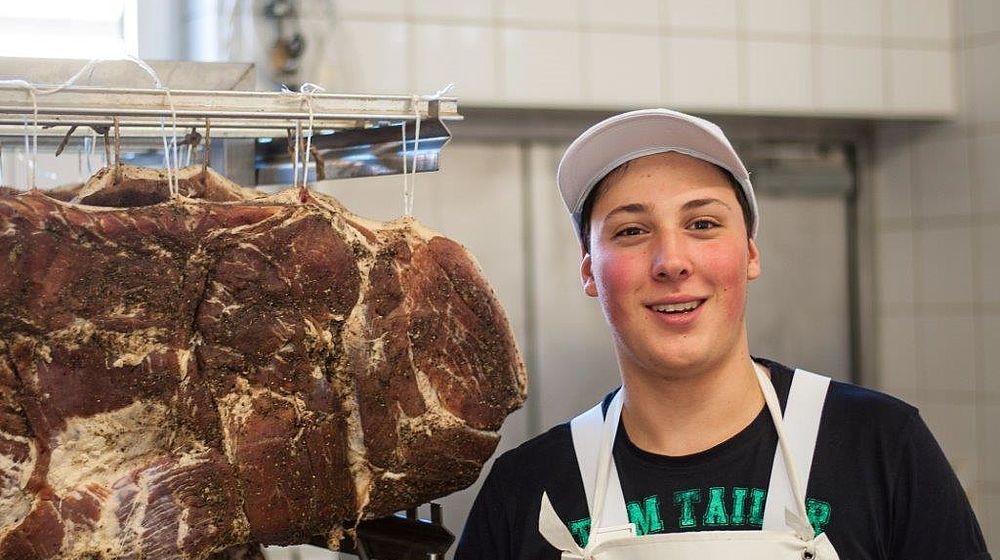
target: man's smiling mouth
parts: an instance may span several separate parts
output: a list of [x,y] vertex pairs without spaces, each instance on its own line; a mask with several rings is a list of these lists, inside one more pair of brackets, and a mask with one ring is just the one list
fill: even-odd
[[706,300],[702,299],[685,302],[649,305],[648,308],[659,313],[684,313],[692,311],[701,305]]

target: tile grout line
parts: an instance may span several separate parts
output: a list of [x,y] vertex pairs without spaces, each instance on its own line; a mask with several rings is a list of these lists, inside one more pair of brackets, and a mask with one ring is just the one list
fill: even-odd
[[[914,311],[918,302],[922,300],[923,284],[922,274],[923,270],[923,264],[921,256],[922,236],[919,228],[913,227],[911,231],[913,248]],[[916,155],[913,144],[913,125],[908,124],[904,126],[911,140],[906,143],[910,168],[910,182],[911,216],[915,218],[919,204],[919,189],[916,185],[919,170],[917,168]],[[923,368],[924,360],[923,344],[921,342],[924,329],[921,322],[914,313],[914,332],[916,367],[915,383],[918,394],[927,386]]]
[[659,70],[661,75],[660,90],[661,103],[667,107],[672,106],[671,84],[669,79],[670,75],[670,67],[669,56],[670,52],[669,41],[669,34],[667,30],[666,20],[668,11],[666,5],[667,0],[660,0],[657,4],[658,15],[657,26],[658,37],[661,60]]
[[737,24],[739,31],[737,35],[737,105],[741,107],[746,107],[750,106],[749,83],[749,31],[746,24],[746,7],[744,2],[737,3]]
[[812,94],[811,99],[813,109],[817,109],[823,106],[823,102],[822,87],[824,83],[821,51],[824,44],[822,41],[815,41],[815,35],[810,43],[811,77]]
[[[973,214],[970,226],[972,259],[973,319],[973,357],[975,395],[973,399],[976,431],[975,438],[976,448],[983,456],[991,443],[986,439],[985,373],[985,355],[984,338],[981,332],[984,326],[982,307],[984,302],[982,295],[982,250],[979,233],[981,227]],[[970,82],[971,78],[965,59],[973,54],[966,49],[967,37],[965,33],[957,33],[957,28],[963,20],[959,12],[963,8],[957,2],[952,5],[953,30],[956,34],[960,47],[953,52],[952,61],[958,77],[954,84],[956,99],[966,116],[961,125],[966,141],[965,159],[969,174],[971,210],[981,208],[981,179],[977,172],[973,133],[967,122],[976,114],[974,97],[971,93]],[[976,456],[976,480],[983,480],[982,457]]]

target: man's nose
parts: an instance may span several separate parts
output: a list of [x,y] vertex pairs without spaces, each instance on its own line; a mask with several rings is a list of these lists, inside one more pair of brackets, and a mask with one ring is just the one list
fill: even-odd
[[671,232],[667,232],[660,235],[652,256],[652,266],[651,273],[655,279],[663,281],[674,281],[683,279],[691,275],[692,265],[689,256],[688,249],[681,235]]

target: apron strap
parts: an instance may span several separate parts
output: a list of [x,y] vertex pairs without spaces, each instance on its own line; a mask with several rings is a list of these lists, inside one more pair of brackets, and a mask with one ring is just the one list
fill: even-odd
[[[781,408],[772,385],[765,376],[761,383],[779,438],[779,444],[775,452],[766,498],[763,522],[763,530],[782,530],[787,528],[800,532],[805,532],[802,523],[809,524],[805,506],[805,497],[815,449],[817,437],[830,379],[798,368],[794,374],[783,418],[779,416]],[[790,519],[786,512],[796,514],[801,519]],[[763,374],[757,369],[758,379]],[[811,528],[807,528],[811,539]]]
[[589,410],[573,419],[570,423],[573,444],[587,500],[588,508],[591,518],[592,528],[620,526],[628,523],[627,511],[616,466],[612,457],[607,456],[612,452],[620,417],[623,391],[619,389],[609,406],[606,420],[601,402]]

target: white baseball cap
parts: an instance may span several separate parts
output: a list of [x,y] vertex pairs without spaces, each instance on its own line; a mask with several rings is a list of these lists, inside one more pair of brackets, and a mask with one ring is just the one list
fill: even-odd
[[596,124],[576,138],[563,155],[557,170],[557,182],[564,202],[580,232],[582,209],[588,196],[600,180],[620,165],[637,158],[664,152],[677,152],[710,162],[729,172],[741,186],[750,208],[750,222],[747,226],[751,238],[756,235],[759,220],[757,203],[747,170],[721,129],[712,122],[679,112],[665,109],[643,109],[616,115]]

